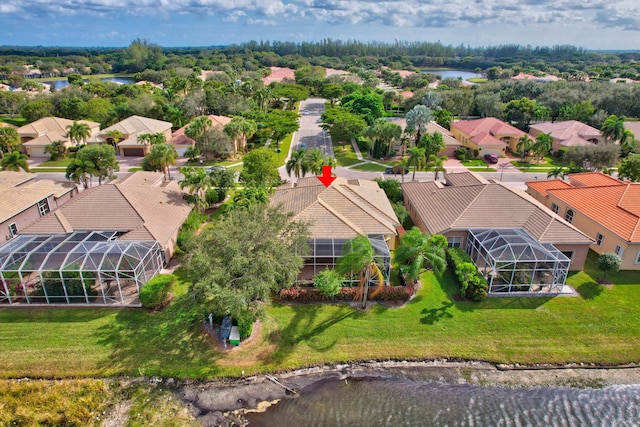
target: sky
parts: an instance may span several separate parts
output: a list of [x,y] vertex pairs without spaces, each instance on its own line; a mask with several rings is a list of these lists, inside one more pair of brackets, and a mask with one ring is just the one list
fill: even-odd
[[140,38],[165,47],[180,46],[214,46],[251,41],[270,40],[300,42],[326,39],[392,42],[396,40],[438,42],[448,45],[469,45],[473,47],[506,44],[545,46],[569,44],[588,49],[640,50],[640,0],[429,0],[143,0],[2,0],[0,4],[0,45],[39,46],[100,46],[111,47],[128,46],[133,39]]

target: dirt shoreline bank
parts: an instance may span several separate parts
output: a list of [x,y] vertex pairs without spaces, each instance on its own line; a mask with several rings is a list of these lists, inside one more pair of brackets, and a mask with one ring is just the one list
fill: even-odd
[[[243,414],[253,411],[259,411],[284,398],[296,398],[295,394],[287,390],[283,386],[293,390],[301,395],[317,381],[329,379],[343,379],[353,377],[378,377],[385,378],[402,377],[417,380],[437,381],[453,384],[467,384],[485,386],[524,387],[557,387],[600,388],[615,385],[640,384],[640,365],[630,365],[611,367],[584,365],[541,366],[497,365],[484,362],[457,362],[436,360],[438,361],[402,361],[368,362],[320,366],[271,375],[261,375],[244,378],[201,382],[197,381],[179,381],[172,387],[202,425],[245,425]],[[280,384],[276,384],[269,377],[277,379]]]

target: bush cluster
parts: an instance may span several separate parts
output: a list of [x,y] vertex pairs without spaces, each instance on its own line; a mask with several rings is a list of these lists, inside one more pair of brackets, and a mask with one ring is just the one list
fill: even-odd
[[161,274],[156,276],[141,287],[139,297],[140,302],[144,308],[154,309],[162,305],[165,301],[169,292],[176,281],[176,277],[172,274]]
[[[308,302],[348,301],[353,301],[355,297],[357,288],[353,287],[343,287],[337,295],[332,298],[324,297],[319,289],[311,288],[292,287],[283,289],[279,292],[279,299],[285,301]],[[413,287],[397,286],[385,286],[376,296],[369,299],[379,301],[406,301],[410,298],[414,291]]]
[[482,301],[486,298],[488,291],[488,285],[484,277],[479,274],[477,267],[473,262],[469,255],[459,248],[449,248],[446,253],[448,266],[455,275],[460,285],[462,295],[476,302]]

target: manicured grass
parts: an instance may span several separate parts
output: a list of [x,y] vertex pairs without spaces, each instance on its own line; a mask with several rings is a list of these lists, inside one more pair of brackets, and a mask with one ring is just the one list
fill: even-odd
[[13,118],[8,114],[0,114],[0,122],[4,122],[18,127],[24,126],[27,122],[25,118],[24,118],[19,115],[14,116]]
[[66,168],[62,167],[32,167],[34,168],[30,168],[30,172],[53,173],[52,172],[66,173]]
[[492,167],[486,166],[484,167],[468,167],[469,172],[470,171],[481,172],[496,172],[496,169]]
[[273,140],[270,146],[274,151],[278,146],[281,151],[278,155],[279,166],[284,166],[286,162],[287,155],[289,151],[292,142],[292,138],[293,134],[289,134],[277,145]]
[[387,167],[372,163],[364,163],[364,164],[356,166],[355,166],[351,169],[367,171],[380,172],[384,172]]
[[333,144],[334,152],[337,162],[338,166],[350,166],[355,164],[361,162],[357,157],[355,152],[350,144],[345,144],[344,146],[337,144]]
[[67,159],[62,159],[54,161],[52,160],[48,160],[44,162],[39,164],[39,167],[65,167],[65,168],[71,163],[73,159],[71,158],[65,158]]
[[191,167],[195,167],[222,166],[227,166],[235,164],[240,163],[242,162],[241,158],[234,158],[236,159],[231,159],[220,161],[207,161],[202,163],[202,164],[198,162],[186,162],[184,166]]
[[483,84],[488,82],[488,80],[487,78],[483,78],[473,77],[474,78],[470,78],[466,79],[467,81],[478,84]]
[[461,161],[462,165],[467,166],[465,167],[481,166],[485,166],[489,165],[484,161],[479,159],[473,159],[471,160],[465,161]]
[[211,347],[202,334],[198,322],[202,315],[193,314],[183,281],[179,286],[173,303],[159,313],[149,314],[141,309],[0,309],[0,363],[3,377],[54,377],[116,375],[158,375],[176,377],[213,377],[283,370],[318,364],[376,359],[478,359],[492,362],[529,364],[579,362],[605,364],[620,364],[640,361],[640,306],[636,303],[640,279],[637,272],[622,272],[608,276],[616,285],[608,289],[596,284],[595,256],[590,255],[587,271],[570,275],[569,282],[579,293],[579,297],[533,298],[490,298],[480,303],[459,300],[453,277],[449,273],[439,280],[429,271],[421,276],[423,285],[412,302],[401,308],[390,308],[374,305],[367,311],[356,310],[347,305],[271,305],[255,339],[232,352],[222,353]]
[[141,167],[133,167],[128,169],[128,172],[134,172],[141,171],[144,169]]

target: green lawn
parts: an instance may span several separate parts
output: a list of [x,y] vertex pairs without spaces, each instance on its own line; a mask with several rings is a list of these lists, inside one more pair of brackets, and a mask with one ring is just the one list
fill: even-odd
[[486,78],[472,77],[474,78],[468,78],[467,81],[478,84],[483,84],[488,82],[488,79]]
[[480,167],[468,167],[469,172],[470,171],[479,172],[496,172],[496,169],[487,165],[488,166]]
[[0,114],[0,122],[3,122],[19,127],[23,126],[27,124],[26,119],[20,116],[21,115],[15,115],[12,119],[9,114]]
[[358,159],[355,152],[350,144],[341,145],[333,143],[334,153],[336,158],[338,166],[344,166],[344,167],[353,165],[362,161]]
[[471,160],[465,161],[461,161],[462,165],[464,165],[466,167],[472,167],[487,166],[488,164],[484,161],[480,159],[473,159]]
[[65,167],[65,168],[71,163],[73,159],[71,158],[65,158],[67,159],[62,159],[54,161],[52,160],[48,160],[44,162],[39,164],[39,167]]
[[50,173],[54,172],[65,173],[66,169],[62,167],[41,167],[37,166],[37,167],[30,168],[30,172]]
[[535,298],[491,298],[481,303],[460,301],[453,296],[458,292],[450,274],[438,281],[430,272],[422,275],[423,285],[412,302],[402,308],[387,308],[375,305],[365,312],[343,305],[269,305],[258,338],[229,353],[222,353],[212,348],[202,334],[188,298],[184,297],[185,283],[179,286],[173,303],[161,312],[150,314],[141,309],[35,309],[25,308],[0,310],[0,361],[2,377],[52,377],[126,375],[153,375],[207,378],[269,371],[290,369],[317,364],[376,359],[425,359],[438,358],[487,360],[491,362],[528,364],[580,362],[606,364],[620,364],[640,361],[640,305],[636,303],[640,281],[637,272],[622,272],[608,276],[616,285],[608,289],[595,283],[594,255],[590,253],[588,270],[571,275],[568,282],[579,291],[579,297]]
[[355,166],[351,169],[358,170],[369,171],[378,172],[383,172],[388,167],[372,163],[364,163],[364,164],[356,166]]

